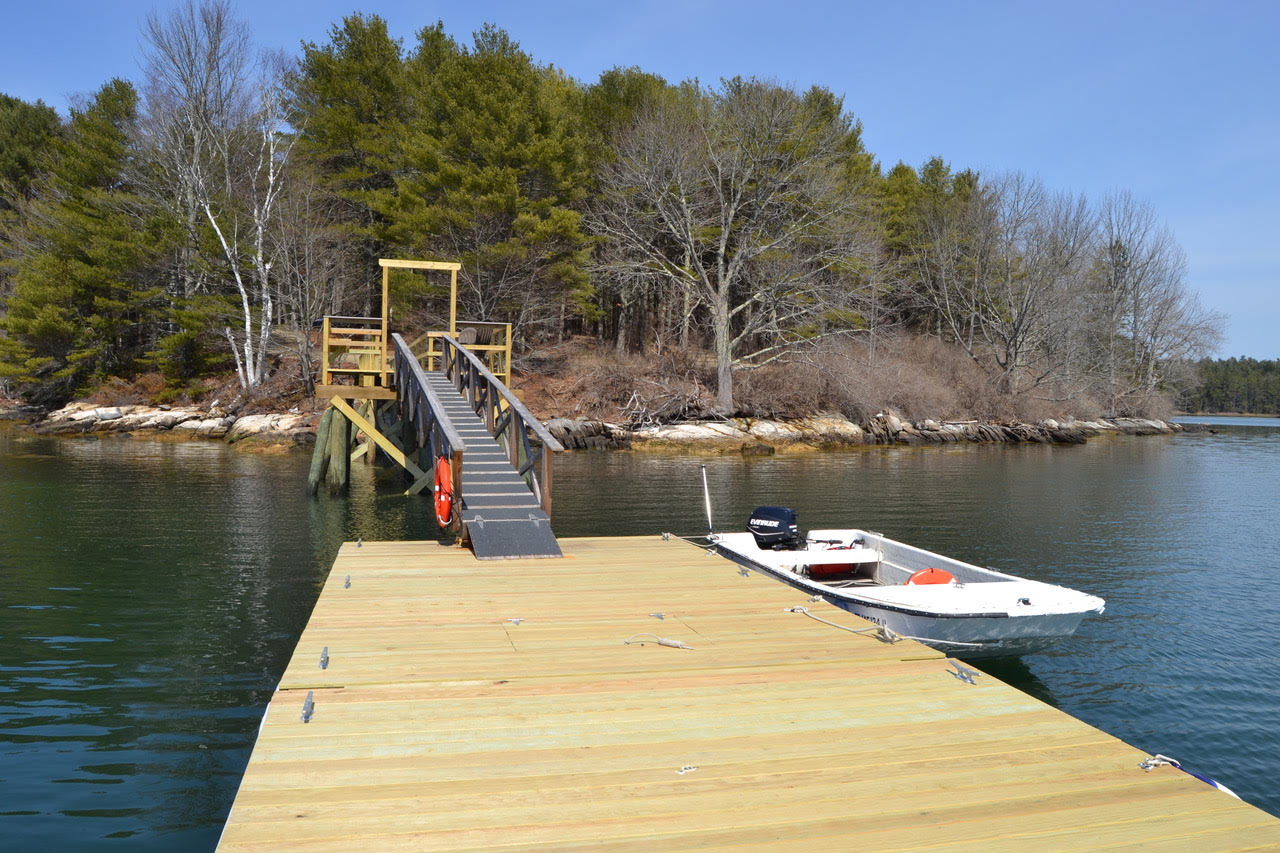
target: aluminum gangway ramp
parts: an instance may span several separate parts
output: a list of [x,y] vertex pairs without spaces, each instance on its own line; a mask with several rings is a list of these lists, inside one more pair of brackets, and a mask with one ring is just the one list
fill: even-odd
[[467,444],[463,460],[461,522],[477,559],[509,559],[563,556],[547,515],[525,481],[516,471],[507,453],[488,431],[484,422],[443,372],[427,371],[425,378],[454,428]]

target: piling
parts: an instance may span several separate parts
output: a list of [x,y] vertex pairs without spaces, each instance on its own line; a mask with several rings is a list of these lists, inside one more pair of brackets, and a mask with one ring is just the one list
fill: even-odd
[[319,422],[308,478],[308,489],[310,494],[316,494],[320,482],[325,476],[328,464],[329,436],[334,412],[333,408],[327,408]]
[[333,418],[329,433],[329,448],[328,452],[329,462],[327,480],[331,494],[335,494],[346,488],[349,479],[351,434],[351,422],[340,410],[330,407]]

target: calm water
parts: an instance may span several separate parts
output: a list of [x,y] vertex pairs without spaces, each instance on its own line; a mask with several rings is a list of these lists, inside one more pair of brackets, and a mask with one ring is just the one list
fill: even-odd
[[[220,444],[40,438],[0,426],[0,849],[211,850],[247,761],[262,709],[292,650],[341,540],[433,537],[427,500],[398,496],[394,478],[364,470],[349,498],[305,498],[306,455],[260,456],[237,453]],[[1107,612],[1051,653],[983,665],[988,671],[1149,752],[1163,752],[1223,781],[1251,802],[1280,815],[1280,794],[1270,782],[1280,770],[1280,662],[1274,647],[1280,609],[1280,424],[1219,427],[1218,435],[1097,439],[1082,447],[963,447],[869,450],[754,459],[587,452],[558,459],[555,525],[559,535],[697,533],[705,529],[699,465],[707,464],[718,527],[738,527],[757,503],[794,506],[804,527],[862,526],[992,567],[1079,588],[1107,598]]]

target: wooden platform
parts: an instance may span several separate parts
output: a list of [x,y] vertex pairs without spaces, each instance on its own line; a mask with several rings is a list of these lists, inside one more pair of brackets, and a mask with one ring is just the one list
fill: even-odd
[[[832,850],[1280,850],[1280,821],[1169,767],[1138,769],[1146,754],[983,674],[967,684],[944,657],[908,641],[893,645],[833,628],[787,609],[798,605],[852,627],[866,623],[683,543],[652,538],[561,539],[566,559],[478,562],[466,552],[429,543],[348,543],[343,547],[265,719],[218,849],[328,851],[597,849],[655,851],[723,849]],[[309,723],[301,720],[307,695],[315,700]],[[689,649],[660,645],[656,637],[684,643]]]
[[396,400],[396,392],[394,388],[375,386],[345,385],[327,385],[319,384],[315,386],[313,397],[325,399],[335,396],[350,400],[365,400],[369,399],[382,400]]

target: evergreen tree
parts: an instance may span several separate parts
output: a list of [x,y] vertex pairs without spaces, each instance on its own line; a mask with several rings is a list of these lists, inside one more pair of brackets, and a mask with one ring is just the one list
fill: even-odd
[[589,311],[590,284],[584,270],[588,245],[576,206],[585,194],[588,178],[585,135],[581,129],[581,90],[557,69],[536,65],[504,31],[489,25],[476,34],[472,50],[463,49],[437,25],[420,31],[418,48],[407,64],[408,101],[413,105],[398,146],[403,159],[394,194],[379,210],[385,218],[387,240],[400,252],[417,257],[442,257],[461,261],[460,299],[464,313],[474,319],[512,321],[528,332],[560,324],[567,313]]
[[14,287],[3,326],[9,338],[0,371],[28,387],[29,395],[40,403],[61,402],[93,381],[131,370],[149,341],[151,329],[147,322],[159,291],[147,286],[147,267],[165,241],[164,221],[149,217],[130,185],[130,133],[137,116],[137,94],[127,82],[116,79],[104,85],[85,109],[73,111],[66,137],[55,145],[47,178],[41,183],[24,236],[31,247],[17,262]]
[[365,288],[361,293],[364,303],[358,310],[372,314],[370,285],[378,280],[377,258],[386,253],[382,239],[387,224],[384,214],[396,189],[394,174],[402,167],[398,150],[408,109],[401,42],[390,37],[384,18],[355,14],[333,27],[328,44],[305,43],[298,71],[289,79],[291,122],[298,130],[296,156],[310,164],[317,181],[340,201],[334,213],[344,227],[347,239],[355,242]]
[[61,123],[55,111],[41,102],[30,104],[0,93],[0,300],[10,291],[12,274],[12,259],[22,251],[15,243],[15,237],[21,231],[22,209],[31,197],[33,186],[52,145],[61,130]]
[[30,104],[13,97],[0,93],[0,214],[12,210],[21,199],[28,198],[40,164],[52,142],[61,130],[61,123],[55,111],[40,101]]
[[589,139],[589,149],[593,168],[603,159],[612,156],[611,142],[616,135],[629,129],[639,111],[674,93],[662,77],[646,72],[636,67],[616,67],[602,73],[598,81],[585,90],[582,103],[583,120]]
[[1280,415],[1280,361],[1233,357],[1226,359],[1204,359],[1196,364],[1197,383],[1185,389],[1179,400],[1180,407],[1192,412],[1217,412]]

